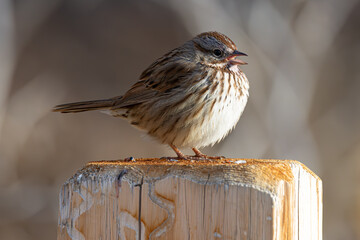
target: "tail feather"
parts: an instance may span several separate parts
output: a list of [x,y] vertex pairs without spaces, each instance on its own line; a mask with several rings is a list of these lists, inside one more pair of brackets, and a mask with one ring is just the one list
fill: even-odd
[[69,113],[74,113],[87,111],[98,110],[107,109],[113,106],[114,100],[112,99],[104,99],[102,100],[85,101],[63,104],[55,106],[53,109],[54,112]]

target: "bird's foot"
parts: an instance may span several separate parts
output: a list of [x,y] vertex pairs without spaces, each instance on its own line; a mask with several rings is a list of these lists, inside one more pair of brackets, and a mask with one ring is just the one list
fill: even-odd
[[226,158],[223,156],[209,156],[202,153],[196,148],[192,148],[193,152],[194,150],[195,155],[193,156],[188,156],[191,158],[195,160],[220,160]]
[[192,161],[193,160],[199,161],[210,160],[220,160],[226,158],[223,156],[216,156],[200,155],[202,156],[196,155],[184,155],[184,157],[162,157],[160,158],[166,160],[171,161],[188,160]]
[[186,157],[191,160],[220,160],[226,158],[223,156],[210,156],[203,154],[201,155],[186,156]]
[[202,153],[196,148],[192,148],[193,152],[194,150],[195,155],[186,155],[181,152],[177,147],[172,144],[169,144],[172,149],[174,150],[177,155],[177,157],[164,157],[160,159],[166,159],[170,161],[179,160],[198,160],[196,161],[203,160],[220,160],[226,158],[223,156],[209,156]]

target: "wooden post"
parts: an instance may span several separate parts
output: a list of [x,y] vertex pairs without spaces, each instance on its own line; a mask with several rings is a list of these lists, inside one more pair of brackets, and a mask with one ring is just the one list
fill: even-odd
[[73,239],[117,239],[126,240],[135,239],[139,240],[152,239],[204,239],[277,240],[322,240],[322,181],[306,167],[297,161],[283,160],[227,159],[219,161],[185,161],[154,159],[137,159],[132,161],[109,161],[91,162],[78,172],[63,185],[60,195],[60,205],[58,229],[58,240]]

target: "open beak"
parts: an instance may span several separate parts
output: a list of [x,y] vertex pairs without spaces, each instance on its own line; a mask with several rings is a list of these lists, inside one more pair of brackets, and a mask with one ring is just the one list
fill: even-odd
[[244,53],[237,50],[235,50],[227,59],[229,63],[229,64],[234,65],[245,65],[248,63],[246,62],[245,62],[239,59],[236,59],[237,56],[248,56],[248,55]]

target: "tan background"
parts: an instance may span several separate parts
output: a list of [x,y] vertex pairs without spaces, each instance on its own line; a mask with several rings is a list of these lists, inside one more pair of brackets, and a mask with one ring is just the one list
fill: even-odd
[[280,1],[276,0],[218,1],[192,0],[148,1],[142,4],[138,1],[100,0],[44,0],[22,1],[0,0],[0,239],[56,239],[58,192],[62,183],[88,161],[129,157],[156,157],[174,154],[170,149],[145,136],[124,121],[95,112],[72,115],[63,115],[49,112],[53,105],[65,102],[109,97],[123,94],[154,59],[203,31],[216,30],[226,34],[237,43],[239,50],[247,52],[249,65],[243,67],[250,81],[250,101],[236,129],[222,142],[211,148],[203,149],[205,153],[231,157],[295,159],[304,163],[322,178],[324,183],[324,240],[360,239],[360,0]]

